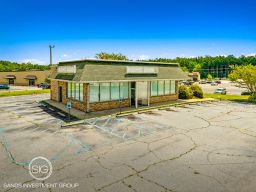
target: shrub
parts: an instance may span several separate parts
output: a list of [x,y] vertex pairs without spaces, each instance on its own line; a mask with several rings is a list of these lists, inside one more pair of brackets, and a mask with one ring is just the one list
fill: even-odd
[[207,80],[210,81],[214,80],[213,79],[212,75],[210,74],[207,75]]
[[242,92],[241,95],[251,95],[251,92]]
[[201,87],[196,84],[194,84],[190,87],[191,91],[192,89],[193,95],[194,96],[198,98],[203,98],[203,92],[201,88]]
[[255,92],[251,94],[248,99],[250,102],[256,103],[256,92]]
[[182,85],[179,87],[179,99],[189,99],[193,98],[193,92],[192,91],[189,87]]

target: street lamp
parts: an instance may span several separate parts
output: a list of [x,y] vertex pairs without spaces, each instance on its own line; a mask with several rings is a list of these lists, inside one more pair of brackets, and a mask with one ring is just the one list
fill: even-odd
[[56,46],[54,45],[49,45],[50,51],[50,65],[52,65],[52,49]]

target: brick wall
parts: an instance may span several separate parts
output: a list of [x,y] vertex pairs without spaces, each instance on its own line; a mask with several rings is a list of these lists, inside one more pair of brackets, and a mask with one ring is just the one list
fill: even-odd
[[51,80],[51,100],[56,101],[58,101],[58,81],[55,80]]
[[[120,103],[117,99],[117,101],[108,101],[104,102],[90,103],[89,110],[92,111],[98,111],[110,109],[115,109],[120,107]],[[123,107],[129,107],[130,105],[130,100],[128,99],[125,100],[124,99],[121,105]]]
[[170,101],[174,101],[178,99],[178,98],[177,94],[173,94],[171,95],[154,96],[151,96],[150,99],[150,104],[164,102]]

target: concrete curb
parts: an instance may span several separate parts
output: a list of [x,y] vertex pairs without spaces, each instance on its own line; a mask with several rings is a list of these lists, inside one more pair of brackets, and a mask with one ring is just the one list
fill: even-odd
[[86,121],[90,121],[91,120],[104,118],[113,117],[122,117],[134,114],[138,114],[148,112],[154,110],[161,110],[166,109],[170,107],[176,107],[181,106],[187,104],[193,104],[205,102],[217,102],[218,100],[211,98],[206,98],[204,99],[193,99],[186,101],[186,100],[182,102],[178,103],[174,103],[165,105],[161,105],[152,107],[149,107],[141,109],[136,109],[128,111],[125,111],[120,114],[121,113],[113,113],[113,114],[96,117],[86,119],[77,121],[75,121],[63,124],[61,127],[66,127],[74,125],[86,123]]

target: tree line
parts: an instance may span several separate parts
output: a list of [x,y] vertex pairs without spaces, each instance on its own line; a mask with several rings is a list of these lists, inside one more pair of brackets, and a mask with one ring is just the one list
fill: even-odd
[[[256,56],[244,56],[236,57],[232,55],[226,56],[204,56],[189,58],[181,57],[177,57],[173,59],[167,58],[160,58],[150,59],[146,61],[172,63],[170,62],[179,63],[183,71],[190,72],[200,72],[202,77],[207,77],[208,74],[210,74],[214,77],[227,77],[230,72],[234,66],[238,66],[252,64],[250,65],[256,66]],[[15,62],[5,61],[0,61],[0,71],[15,71],[38,70],[46,70],[50,68],[49,66],[34,64],[28,63],[24,63],[20,64]],[[95,55],[95,58],[99,59],[114,60],[129,60],[128,57],[120,53],[117,54],[115,53],[100,52]]]
[[[228,74],[233,70],[231,69],[235,66],[247,65],[252,64],[250,65],[256,66],[256,56],[245,56],[243,55],[239,57],[235,57],[234,55],[230,55],[226,56],[203,56],[190,58],[182,57],[177,57],[173,59],[167,58],[158,58],[146,60],[152,62],[179,63],[184,72],[200,72],[202,77],[202,78],[206,78],[209,73],[212,77],[228,77]],[[127,60],[129,60],[127,56],[120,54],[102,52],[97,54],[96,53],[96,58],[101,59]]]
[[50,69],[50,66],[48,65],[42,65],[27,63],[21,63],[21,64],[14,62],[0,60],[0,72],[4,72],[17,71],[21,71],[38,70],[46,70]]

